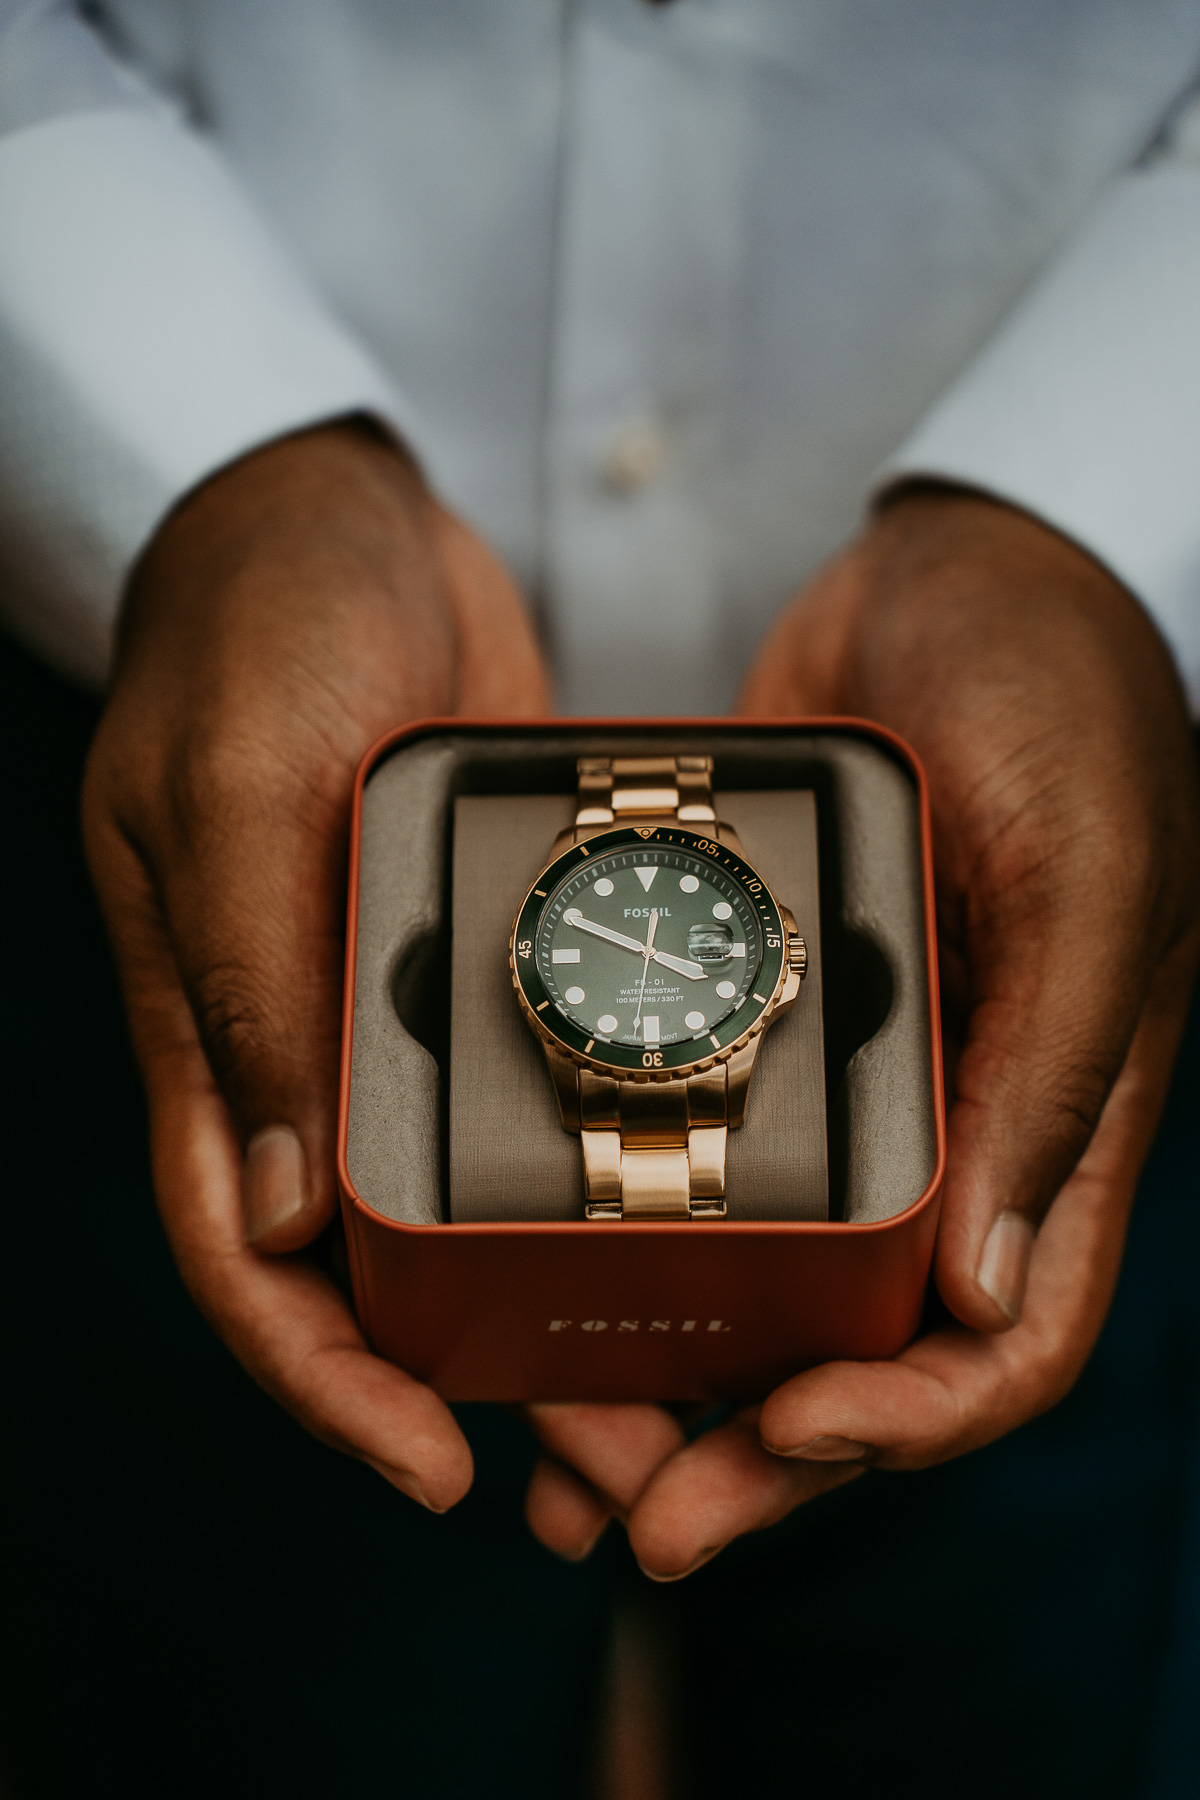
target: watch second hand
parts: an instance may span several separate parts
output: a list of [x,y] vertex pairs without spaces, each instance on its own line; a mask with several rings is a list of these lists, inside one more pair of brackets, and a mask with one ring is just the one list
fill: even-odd
[[[563,920],[568,925],[601,938],[616,945],[641,955],[645,946],[637,940],[585,919],[576,907],[564,910]],[[655,949],[652,959],[675,972],[694,980],[708,979],[706,971],[698,964]]]
[[658,917],[658,909],[652,909],[648,927],[646,943],[643,955],[643,971],[634,1028],[635,1037],[640,1025],[645,986],[651,958]]

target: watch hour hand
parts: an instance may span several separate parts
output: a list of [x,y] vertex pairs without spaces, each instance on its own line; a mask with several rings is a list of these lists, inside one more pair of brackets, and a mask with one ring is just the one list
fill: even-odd
[[707,973],[699,963],[656,950],[653,954],[653,959],[674,972],[693,980],[708,980]]

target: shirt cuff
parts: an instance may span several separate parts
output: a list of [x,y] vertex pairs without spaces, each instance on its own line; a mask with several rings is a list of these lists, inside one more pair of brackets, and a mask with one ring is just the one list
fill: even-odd
[[1020,506],[1085,547],[1137,595],[1155,619],[1176,657],[1194,712],[1200,712],[1200,167],[1160,165],[1123,177],[992,339],[881,471],[876,492],[905,479],[928,477],[968,485]]
[[0,547],[0,615],[16,634],[70,677],[93,686],[103,682],[110,658],[113,628],[128,570],[166,512],[190,488],[248,450],[297,429],[351,413],[369,413],[409,441],[422,435],[410,409],[373,362],[289,265],[210,146],[158,111],[127,109],[81,114],[22,129],[0,141]]

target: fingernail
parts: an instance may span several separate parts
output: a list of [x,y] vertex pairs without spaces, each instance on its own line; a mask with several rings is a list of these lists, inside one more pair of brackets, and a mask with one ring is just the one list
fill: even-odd
[[243,1166],[242,1193],[245,1228],[248,1243],[255,1244],[301,1212],[308,1201],[308,1185],[305,1153],[298,1135],[291,1126],[275,1124],[254,1135],[247,1147]]
[[791,1447],[764,1446],[774,1455],[833,1463],[862,1461],[874,1454],[874,1446],[834,1435],[819,1435],[797,1446]]
[[692,1563],[682,1570],[671,1573],[655,1572],[639,1562],[639,1569],[650,1580],[659,1584],[665,1584],[685,1579],[716,1556],[724,1546],[718,1545],[704,1550]]
[[390,1484],[431,1512],[439,1515],[449,1509],[434,1505],[427,1496],[420,1482],[411,1472],[373,1458],[366,1458],[368,1464]]
[[582,1563],[591,1555],[609,1523],[607,1518],[599,1529],[585,1542],[581,1546],[571,1550],[558,1550],[557,1554],[570,1563]]
[[1018,1323],[1022,1312],[1035,1233],[1029,1221],[1020,1214],[1007,1210],[1000,1213],[989,1230],[976,1273],[976,1282],[1012,1324]]

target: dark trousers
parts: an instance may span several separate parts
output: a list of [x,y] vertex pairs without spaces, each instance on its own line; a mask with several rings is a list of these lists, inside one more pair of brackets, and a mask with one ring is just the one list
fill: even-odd
[[[0,646],[0,766],[3,770],[3,1253],[0,1259],[0,1796],[129,1800],[362,1796],[573,1796],[586,1794],[596,1699],[612,1596],[635,1577],[615,1529],[582,1568],[558,1563],[524,1531],[520,1498],[533,1453],[518,1422],[488,1408],[461,1409],[479,1464],[472,1495],[442,1520],[418,1512],[369,1471],[315,1444],[252,1384],[192,1309],[167,1254],[149,1191],[143,1111],[115,984],[79,849],[76,795],[95,708],[6,643]],[[768,1794],[942,1796],[1165,1800],[1200,1795],[1200,1032],[1194,1026],[1140,1199],[1117,1305],[1078,1388],[1050,1415],[986,1451],[917,1477],[873,1476],[730,1550],[686,1584],[646,1594],[673,1653],[672,1724],[681,1793],[696,1797]]]

